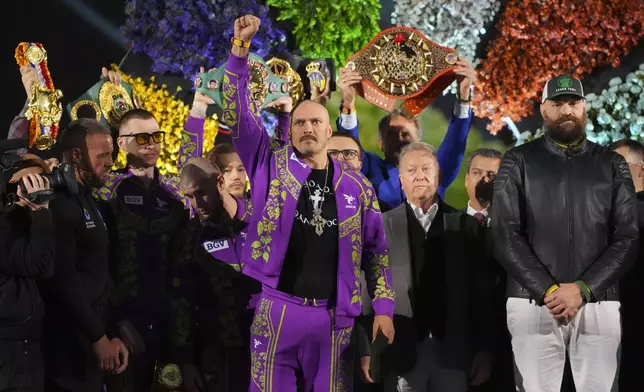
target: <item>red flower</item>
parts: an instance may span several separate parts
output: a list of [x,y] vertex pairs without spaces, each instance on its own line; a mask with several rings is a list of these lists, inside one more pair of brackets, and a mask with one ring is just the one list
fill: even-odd
[[496,27],[499,33],[495,41],[490,44],[478,70],[477,94],[473,97],[473,105],[478,116],[489,118],[491,122],[488,128],[494,135],[506,124],[501,118],[508,117],[517,122],[533,113],[545,83],[549,78],[561,73],[570,73],[579,78],[591,72],[593,68],[607,65],[618,66],[621,57],[629,52],[644,36],[644,0],[585,0],[582,7],[576,0],[509,0],[506,10]]

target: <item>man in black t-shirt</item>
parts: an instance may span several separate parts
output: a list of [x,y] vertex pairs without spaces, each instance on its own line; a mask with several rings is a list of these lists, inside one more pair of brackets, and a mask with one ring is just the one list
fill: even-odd
[[106,173],[112,165],[112,139],[109,132],[94,120],[81,119],[71,123],[62,133],[58,143],[63,155],[63,163],[73,164],[79,186],[80,194],[74,195],[67,192],[57,192],[51,208],[56,228],[56,251],[54,275],[41,286],[47,308],[45,312],[44,354],[46,373],[46,391],[99,392],[102,388],[102,371],[121,373],[127,365],[128,351],[119,339],[109,339],[105,334],[105,320],[111,285],[108,269],[108,233],[91,193],[92,188],[102,185]]

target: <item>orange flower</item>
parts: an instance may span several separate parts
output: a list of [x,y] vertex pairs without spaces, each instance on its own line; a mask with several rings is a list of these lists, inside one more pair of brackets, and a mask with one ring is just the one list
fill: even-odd
[[478,81],[473,106],[478,116],[491,119],[488,131],[495,135],[506,123],[500,119],[507,117],[516,122],[532,114],[546,81],[557,74],[568,73],[580,78],[589,73],[596,67],[608,65],[615,67],[619,64],[620,58],[631,50],[644,35],[644,0],[509,0],[504,14],[497,25],[498,35],[495,41],[490,44],[478,70]]

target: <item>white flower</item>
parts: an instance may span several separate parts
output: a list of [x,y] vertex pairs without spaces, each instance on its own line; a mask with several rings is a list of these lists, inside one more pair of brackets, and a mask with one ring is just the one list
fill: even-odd
[[[394,11],[391,16],[392,25],[412,27],[424,33],[430,40],[444,46],[456,49],[459,56],[464,58],[476,66],[475,51],[481,35],[485,34],[484,26],[493,20],[500,7],[500,1],[492,0],[450,1],[432,0],[395,0]],[[456,91],[456,84],[452,84],[447,90]]]

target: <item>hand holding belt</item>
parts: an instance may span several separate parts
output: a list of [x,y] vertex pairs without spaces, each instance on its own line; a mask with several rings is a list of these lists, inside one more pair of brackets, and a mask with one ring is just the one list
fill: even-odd
[[[248,57],[248,61],[250,72],[250,78],[249,89],[251,90],[252,104],[257,109],[262,109],[269,103],[275,99],[280,97],[289,96],[290,88],[289,82],[276,76],[262,58],[250,52]],[[213,99],[219,107],[223,108],[223,93],[222,89],[226,66],[224,64],[215,71],[199,74],[195,81],[195,86],[197,91]]]
[[370,43],[349,59],[346,67],[358,72],[363,78],[357,93],[371,103],[387,111],[393,111],[396,100],[404,100],[403,107],[412,116],[419,114],[424,108],[436,99],[457,77],[453,72],[458,57],[456,51],[439,45],[431,41],[420,32],[408,27],[397,26],[389,28],[379,33]]
[[30,120],[29,139],[29,148],[35,145],[38,150],[48,150],[56,141],[59,129],[58,124],[62,115],[62,107],[59,101],[63,96],[61,91],[54,88],[53,80],[48,69],[47,54],[42,44],[22,42],[16,47],[15,56],[18,67],[29,66],[35,71],[38,81],[32,84],[29,96],[28,108],[25,113],[26,118]]
[[113,128],[118,128],[121,117],[127,112],[135,108],[141,107],[131,85],[122,81],[120,85],[113,83],[106,78],[101,80],[90,88],[87,92],[80,97],[66,106],[66,109],[72,120],[76,120],[80,117],[86,117],[93,118],[98,122],[108,129]]

